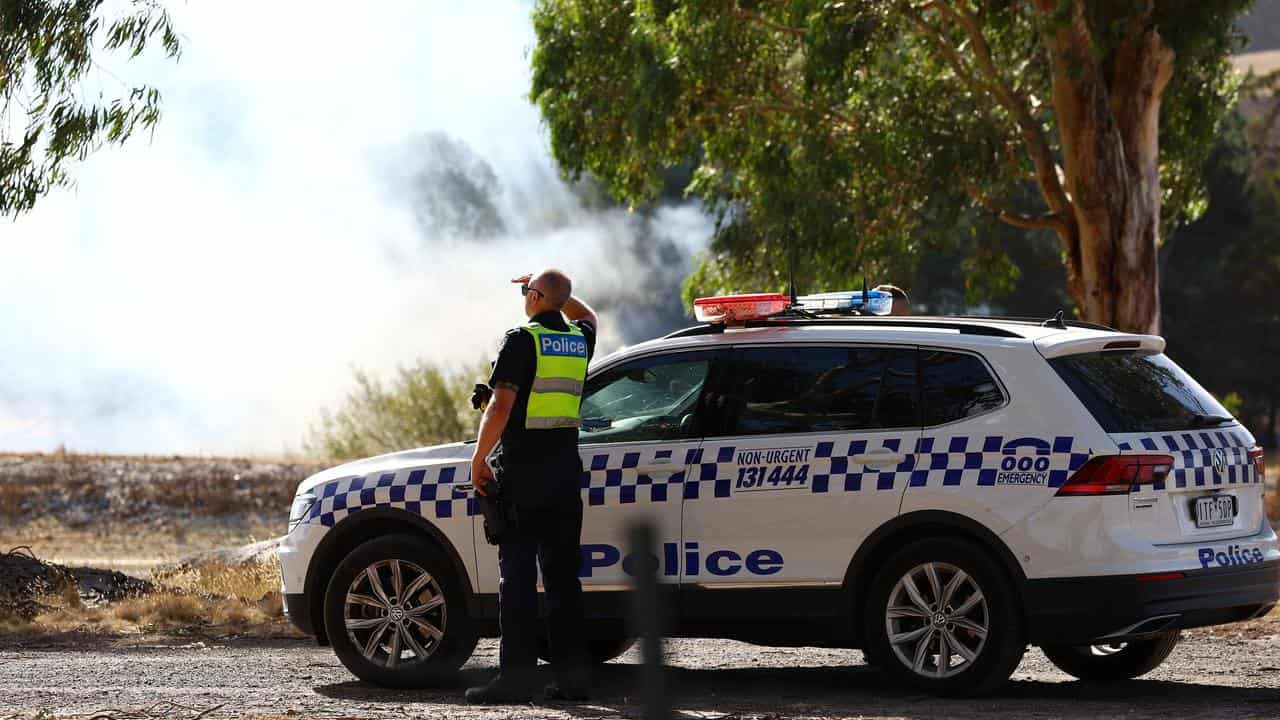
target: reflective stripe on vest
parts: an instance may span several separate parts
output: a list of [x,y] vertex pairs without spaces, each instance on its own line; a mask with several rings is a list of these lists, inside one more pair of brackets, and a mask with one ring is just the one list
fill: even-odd
[[525,427],[531,429],[577,428],[580,424],[580,401],[588,363],[586,339],[580,329],[570,323],[568,331],[553,330],[538,323],[531,323],[524,328],[533,336],[536,356],[536,367],[528,402]]

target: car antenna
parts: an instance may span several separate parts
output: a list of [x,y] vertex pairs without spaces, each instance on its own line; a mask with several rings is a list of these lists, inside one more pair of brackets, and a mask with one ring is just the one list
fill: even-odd
[[816,314],[803,309],[799,305],[798,292],[795,277],[795,253],[791,243],[788,241],[789,267],[789,305],[784,313],[792,314],[804,318],[815,318]]
[[1068,328],[1067,327],[1064,316],[1064,310],[1059,309],[1053,317],[1041,323],[1042,327],[1047,327],[1065,330]]
[[866,273],[864,269],[862,280],[862,290],[861,294],[862,302],[858,314],[863,315],[868,314],[869,300],[868,282]]
[[795,255],[793,249],[789,253],[789,283],[790,307],[794,308],[798,306],[798,293],[795,278]]

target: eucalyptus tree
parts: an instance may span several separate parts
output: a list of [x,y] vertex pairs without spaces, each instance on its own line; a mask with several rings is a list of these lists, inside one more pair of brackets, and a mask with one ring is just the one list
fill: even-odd
[[960,227],[972,227],[973,214],[1030,231],[1055,234],[1060,242],[1069,292],[1083,317],[1129,330],[1156,331],[1159,323],[1158,246],[1172,228],[1203,211],[1206,198],[1200,171],[1235,88],[1226,58],[1241,42],[1232,23],[1250,0],[598,0],[538,0],[532,16],[536,33],[531,94],[549,129],[551,150],[566,175],[593,174],[618,198],[639,204],[659,189],[663,168],[683,161],[697,164],[688,190],[704,198],[719,219],[717,237],[691,282],[710,291],[761,283],[780,285],[792,261],[813,284],[846,284],[868,272],[896,274]]
[[0,0],[0,216],[15,216],[31,209],[51,188],[70,182],[69,165],[104,145],[122,143],[137,131],[152,128],[160,117],[160,94],[156,88],[138,84],[130,85],[106,67],[110,59],[135,58],[156,43],[169,58],[178,58],[182,44],[164,7],[153,0],[107,3],[102,0]]

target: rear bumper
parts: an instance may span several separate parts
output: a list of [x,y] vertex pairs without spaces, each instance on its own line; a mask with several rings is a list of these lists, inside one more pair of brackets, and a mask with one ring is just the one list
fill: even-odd
[[1025,582],[1023,596],[1027,610],[1029,642],[1033,644],[1088,644],[1103,640],[1132,639],[1164,631],[1222,624],[1244,620],[1270,610],[1280,598],[1280,560],[1252,565],[1219,569],[1186,571],[1183,578],[1141,582],[1134,575],[1030,580]]

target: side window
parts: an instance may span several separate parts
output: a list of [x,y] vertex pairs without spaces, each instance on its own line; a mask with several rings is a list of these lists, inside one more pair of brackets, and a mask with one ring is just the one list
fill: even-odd
[[732,388],[726,403],[730,418],[727,434],[742,435],[856,430],[918,426],[916,393],[915,350],[857,347],[779,347],[744,349],[734,364]]
[[585,385],[580,415],[582,420],[579,438],[581,443],[600,443],[680,439],[694,435],[694,416],[716,354],[705,352],[697,352],[644,358],[607,370],[590,378]]
[[938,425],[977,415],[999,407],[1004,403],[1004,397],[997,383],[981,360],[974,356],[960,353],[932,350],[922,350],[920,357],[925,425],[930,426]]

